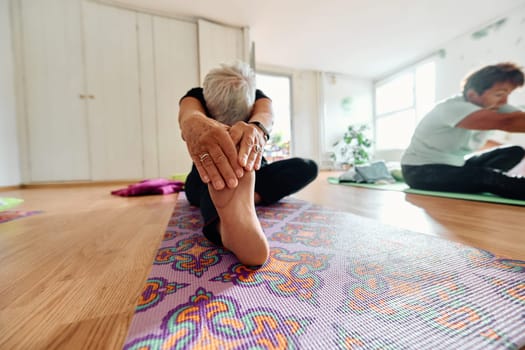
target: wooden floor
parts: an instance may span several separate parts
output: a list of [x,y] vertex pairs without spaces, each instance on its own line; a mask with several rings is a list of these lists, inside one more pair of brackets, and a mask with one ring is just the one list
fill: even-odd
[[[121,349],[134,312],[135,303],[147,276],[176,200],[176,195],[125,198],[110,196],[109,191],[123,186],[102,185],[62,188],[39,188],[0,192],[0,197],[21,197],[26,201],[16,209],[30,210],[44,210],[42,214],[0,224],[0,349]],[[294,196],[329,207],[376,219],[388,224],[468,244],[513,258],[525,260],[525,208],[505,205],[481,203],[327,184],[326,177],[334,173],[321,173],[317,181]]]

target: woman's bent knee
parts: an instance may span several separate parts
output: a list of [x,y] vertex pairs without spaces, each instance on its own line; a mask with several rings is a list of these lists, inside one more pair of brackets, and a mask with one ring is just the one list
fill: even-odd
[[293,158],[294,164],[292,165],[297,172],[297,175],[301,177],[308,183],[312,181],[317,177],[318,173],[318,167],[316,162],[312,160],[308,159],[300,158]]

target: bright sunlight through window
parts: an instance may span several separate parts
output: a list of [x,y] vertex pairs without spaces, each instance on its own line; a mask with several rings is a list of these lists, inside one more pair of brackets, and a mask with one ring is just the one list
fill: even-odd
[[409,143],[417,123],[432,106],[435,102],[435,61],[428,61],[417,65],[394,76],[376,84],[375,93],[375,109],[376,113],[375,122],[375,140],[376,150],[405,149]]
[[274,124],[272,129],[271,138],[266,145],[265,150],[265,157],[270,161],[282,159],[290,157],[291,123],[291,100],[290,77],[286,76],[256,73],[256,84],[257,88],[263,91],[272,101],[274,116]]

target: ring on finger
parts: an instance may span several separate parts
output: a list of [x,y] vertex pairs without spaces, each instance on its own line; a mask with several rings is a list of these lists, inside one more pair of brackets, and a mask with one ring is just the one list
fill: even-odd
[[255,144],[254,149],[254,150],[256,153],[260,153],[262,152],[262,148],[259,144]]
[[200,161],[202,162],[209,157],[210,157],[209,153],[202,153],[199,157]]

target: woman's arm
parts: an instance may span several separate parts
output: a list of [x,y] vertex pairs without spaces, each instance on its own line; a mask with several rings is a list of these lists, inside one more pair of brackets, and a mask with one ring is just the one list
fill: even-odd
[[510,132],[525,132],[525,112],[518,111],[507,113],[500,113],[491,109],[482,109],[468,115],[458,123],[457,122],[456,127],[473,130],[500,130]]

